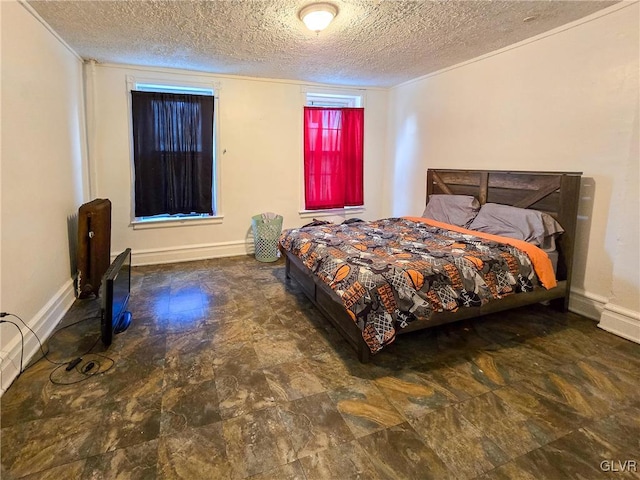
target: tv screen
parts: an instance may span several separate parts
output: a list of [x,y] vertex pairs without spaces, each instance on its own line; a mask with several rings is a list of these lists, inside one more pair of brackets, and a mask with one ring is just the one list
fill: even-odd
[[130,293],[131,263],[131,249],[128,248],[117,256],[104,275],[102,282],[102,291],[101,334],[103,345],[108,346],[112,343],[113,335],[120,333],[126,330],[130,324],[131,320],[131,313],[126,310]]

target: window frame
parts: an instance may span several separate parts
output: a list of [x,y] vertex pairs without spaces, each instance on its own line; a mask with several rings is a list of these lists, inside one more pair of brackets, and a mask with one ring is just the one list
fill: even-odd
[[[302,98],[303,106],[320,106],[336,108],[364,108],[366,99],[365,90],[355,89],[342,89],[309,87],[302,87]],[[300,207],[298,213],[300,218],[315,218],[333,216],[347,216],[351,214],[361,213],[366,211],[365,204],[357,206],[347,206],[340,208],[309,210],[305,209],[305,188],[304,165],[304,148],[301,142],[300,149],[301,153],[300,168]],[[304,131],[304,122],[302,114],[301,116],[300,132]]]
[[[206,224],[220,224],[223,220],[222,205],[220,193],[220,162],[221,154],[220,150],[219,125],[219,99],[221,87],[218,82],[186,82],[181,79],[165,78],[140,78],[132,76],[127,76],[127,93],[129,128],[130,163],[130,226],[135,230],[201,225]],[[182,214],[172,215],[161,215],[142,217],[135,217],[135,174],[133,136],[133,115],[131,101],[131,90],[151,92],[176,93],[200,95],[211,95],[214,101],[212,190],[212,203],[213,215],[205,214],[198,214],[186,215]]]
[[307,92],[305,102],[305,106],[315,106],[333,108],[358,108],[362,107],[362,95],[331,94],[315,92]]

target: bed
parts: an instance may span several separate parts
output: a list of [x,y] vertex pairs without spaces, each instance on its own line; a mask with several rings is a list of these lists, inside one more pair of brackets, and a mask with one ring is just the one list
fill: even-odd
[[550,307],[564,310],[568,307],[581,175],[577,172],[540,172],[477,170],[429,169],[427,173],[426,198],[427,210],[439,201],[473,197],[482,213],[492,207],[526,209],[526,213],[551,217],[562,227],[563,233],[555,238],[553,251],[549,255],[521,240],[509,240],[472,229],[483,229],[480,215],[462,227],[419,217],[405,217],[338,225],[329,224],[285,230],[280,239],[280,247],[285,256],[287,279],[294,278],[308,297],[352,346],[361,362],[367,362],[386,345],[396,340],[396,336],[421,329],[541,302],[548,302]]

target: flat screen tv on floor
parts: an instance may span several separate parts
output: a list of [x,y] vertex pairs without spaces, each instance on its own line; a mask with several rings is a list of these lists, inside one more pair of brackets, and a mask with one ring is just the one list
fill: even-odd
[[132,318],[130,312],[126,310],[130,294],[131,264],[131,249],[127,248],[126,250],[119,254],[106,271],[103,277],[101,287],[102,291],[101,320],[101,337],[104,345],[108,346],[112,343],[113,335],[123,332],[129,327]]

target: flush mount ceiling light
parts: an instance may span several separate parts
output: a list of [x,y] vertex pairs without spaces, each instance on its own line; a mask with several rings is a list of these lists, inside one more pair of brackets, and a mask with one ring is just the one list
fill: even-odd
[[328,26],[336,15],[337,15],[338,11],[337,7],[328,3],[315,3],[307,6],[300,10],[299,15],[300,18],[309,29],[316,32],[319,32]]

